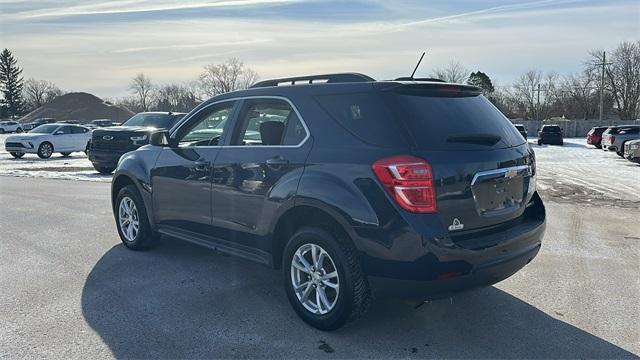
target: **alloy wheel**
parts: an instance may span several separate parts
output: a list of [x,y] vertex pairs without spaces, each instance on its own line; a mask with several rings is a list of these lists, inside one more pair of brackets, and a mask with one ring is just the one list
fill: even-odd
[[42,145],[41,146],[41,154],[46,158],[50,157],[52,155],[53,149],[51,145],[47,143],[46,143]]
[[323,315],[329,313],[336,305],[339,295],[339,276],[334,262],[331,257],[323,248],[316,244],[304,244],[297,249],[293,256],[291,263],[291,279],[294,291],[297,298],[305,309],[316,315]]
[[139,228],[139,218],[137,208],[134,201],[129,197],[123,197],[119,205],[118,218],[121,232],[127,242],[134,242],[138,234]]

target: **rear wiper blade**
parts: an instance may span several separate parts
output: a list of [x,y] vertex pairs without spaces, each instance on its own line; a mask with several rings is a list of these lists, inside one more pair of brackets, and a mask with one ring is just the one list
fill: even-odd
[[460,134],[458,135],[454,135],[448,136],[446,140],[447,142],[462,143],[477,144],[481,145],[492,146],[498,143],[502,139],[501,136],[490,134]]

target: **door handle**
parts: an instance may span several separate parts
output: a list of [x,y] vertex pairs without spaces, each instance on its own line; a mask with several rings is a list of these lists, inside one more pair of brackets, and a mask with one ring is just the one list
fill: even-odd
[[277,156],[266,160],[266,164],[271,167],[275,167],[284,166],[289,164],[289,161],[281,156]]
[[196,170],[201,170],[199,171],[205,170],[210,166],[211,162],[204,159],[198,159],[200,160],[196,160],[194,163]]

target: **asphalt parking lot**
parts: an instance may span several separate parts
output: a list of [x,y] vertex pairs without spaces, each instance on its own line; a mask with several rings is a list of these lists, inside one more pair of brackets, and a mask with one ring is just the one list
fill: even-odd
[[640,352],[640,203],[629,195],[583,185],[570,186],[543,164],[558,160],[552,155],[547,161],[539,148],[540,176],[555,179],[558,184],[543,181],[541,190],[548,210],[548,229],[540,255],[519,273],[495,286],[424,304],[416,309],[415,304],[391,300],[377,301],[364,318],[330,334],[316,330],[301,322],[287,302],[279,272],[237,258],[225,256],[165,237],[159,246],[147,252],[130,252],[120,245],[109,205],[109,183],[0,176],[0,357],[5,358],[333,358],[637,358]]

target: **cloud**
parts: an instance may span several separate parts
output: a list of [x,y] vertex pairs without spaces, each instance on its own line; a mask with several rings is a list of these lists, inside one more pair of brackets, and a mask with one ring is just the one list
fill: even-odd
[[197,49],[215,47],[233,47],[257,44],[273,41],[270,39],[250,39],[252,40],[225,41],[192,44],[179,44],[139,47],[127,48],[123,48],[112,50],[111,53],[118,54],[122,54],[140,52],[144,52],[162,50],[162,51],[171,50]]
[[20,12],[11,17],[18,19],[30,19],[77,16],[124,14],[151,12],[160,12],[193,9],[233,7],[241,7],[284,4],[296,2],[301,0],[228,0],[206,1],[191,1],[187,0],[183,1],[151,0],[126,0],[124,1],[108,1],[86,5],[80,5],[72,6],[62,3],[63,6]]
[[[423,1],[401,0],[406,6],[390,10],[388,1],[350,3],[349,16],[355,16],[360,6],[364,15],[348,20],[324,16],[328,1],[332,5],[331,12],[338,11],[334,0],[322,0],[311,3],[294,1],[266,2],[262,1],[236,2],[231,6],[248,6],[237,12],[199,11],[163,16],[157,13],[134,13],[130,16],[98,18],[88,14],[86,21],[76,18],[30,18],[9,24],[3,22],[3,45],[14,51],[27,76],[51,80],[67,90],[83,90],[111,96],[125,94],[130,77],[142,71],[157,83],[190,81],[196,78],[205,64],[221,62],[232,56],[239,57],[264,78],[338,71],[355,71],[367,73],[376,78],[391,78],[410,73],[420,53],[426,49],[428,54],[418,72],[421,77],[455,59],[471,69],[486,71],[493,79],[505,84],[532,67],[565,73],[579,70],[590,48],[612,49],[621,40],[638,38],[638,1],[617,0],[605,3],[587,0],[530,1],[490,7],[474,0],[461,7],[460,1],[430,2],[425,6]],[[112,1],[64,8],[66,0],[55,0],[29,12],[77,14],[85,12],[94,13],[200,5],[214,3],[192,0],[182,2],[162,0]],[[13,5],[11,13],[26,13]],[[607,19],[607,26],[594,26],[603,19]],[[216,1],[217,7],[230,1]]]

